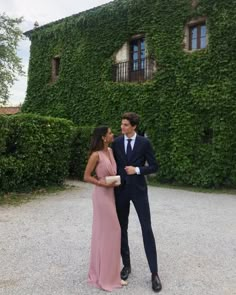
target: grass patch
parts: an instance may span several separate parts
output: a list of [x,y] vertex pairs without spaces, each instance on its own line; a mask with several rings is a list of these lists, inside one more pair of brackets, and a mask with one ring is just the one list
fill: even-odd
[[0,206],[5,205],[10,205],[17,206],[43,196],[47,194],[50,194],[66,190],[67,189],[71,188],[71,186],[65,185],[61,186],[50,186],[45,188],[41,188],[30,192],[24,192],[20,193],[18,192],[4,193],[0,193]]
[[175,189],[190,191],[195,192],[208,193],[223,194],[227,194],[236,195],[236,188],[228,188],[224,187],[220,188],[205,188],[189,186],[176,183],[161,183],[152,177],[148,177],[147,180],[148,185],[162,188]]

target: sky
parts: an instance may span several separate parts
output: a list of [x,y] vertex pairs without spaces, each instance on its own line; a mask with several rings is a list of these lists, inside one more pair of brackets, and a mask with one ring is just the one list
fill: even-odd
[[[111,2],[111,0],[36,0],[0,0],[0,13],[6,13],[10,17],[19,17],[23,16],[24,20],[20,27],[23,31],[27,31],[33,29],[36,20],[40,26],[77,13],[99,6],[106,3]],[[10,90],[11,95],[7,105],[12,106],[17,106],[23,103],[26,94],[28,65],[29,61],[30,42],[26,37],[25,40],[21,41],[18,48],[17,55],[22,59],[22,63],[24,67],[25,76],[19,77],[13,86]]]

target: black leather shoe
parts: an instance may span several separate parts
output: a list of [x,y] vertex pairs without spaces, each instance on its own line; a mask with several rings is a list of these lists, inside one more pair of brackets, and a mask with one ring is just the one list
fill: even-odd
[[123,280],[127,280],[129,275],[131,272],[131,267],[129,266],[124,266],[122,270],[121,271],[120,276],[121,274],[121,279]]
[[152,284],[152,288],[154,292],[160,292],[162,288],[162,285],[159,277],[157,273],[156,275],[152,275],[152,280],[151,278]]

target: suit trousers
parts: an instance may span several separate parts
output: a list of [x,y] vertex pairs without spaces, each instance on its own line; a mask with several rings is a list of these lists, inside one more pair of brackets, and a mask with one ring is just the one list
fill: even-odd
[[130,185],[124,185],[124,192],[120,197],[122,198],[116,198],[116,205],[117,213],[121,228],[121,254],[124,267],[125,266],[130,266],[130,253],[128,239],[128,224],[130,208],[130,201],[132,201],[138,216],[141,227],[143,239],[144,247],[149,266],[151,273],[156,273],[158,272],[156,247],[154,235],[152,230],[151,221],[150,209],[149,205],[148,196],[140,195],[142,196],[132,196],[128,198],[125,192],[126,188],[125,187]]

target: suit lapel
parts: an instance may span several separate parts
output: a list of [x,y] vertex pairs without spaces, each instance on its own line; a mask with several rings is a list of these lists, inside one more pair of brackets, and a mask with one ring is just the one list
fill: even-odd
[[126,163],[127,160],[125,152],[124,141],[124,136],[122,136],[119,141],[119,149],[124,160]]
[[[121,136],[119,141],[118,142],[118,148],[123,159],[127,164],[127,159],[125,151],[124,142],[124,136]],[[130,161],[132,160],[134,156],[137,151],[140,144],[140,137],[141,136],[137,135],[135,141],[131,156]]]
[[135,141],[131,156],[130,160],[132,160],[136,152],[140,142],[140,138],[139,135],[137,135]]

